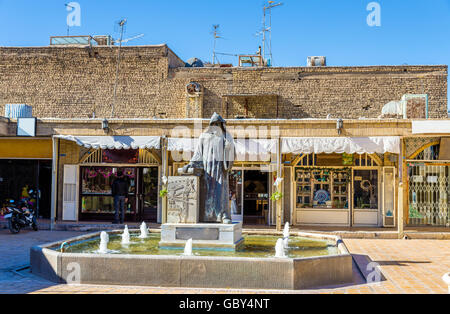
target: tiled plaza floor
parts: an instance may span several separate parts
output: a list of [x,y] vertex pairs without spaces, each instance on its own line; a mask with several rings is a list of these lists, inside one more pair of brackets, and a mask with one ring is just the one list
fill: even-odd
[[372,294],[400,293],[413,294],[446,293],[448,289],[441,279],[445,272],[450,272],[450,241],[420,240],[405,241],[401,240],[344,240],[347,246],[362,268],[366,266],[362,261],[379,263],[384,279],[381,283],[367,284],[355,266],[354,279],[354,284],[342,287],[302,291],[273,291],[206,289],[188,289],[108,286],[81,286],[57,285],[41,279],[34,276],[27,271],[16,273],[11,271],[29,263],[29,247],[36,245],[69,238],[81,234],[73,232],[53,232],[43,231],[35,233],[26,231],[18,235],[10,235],[7,230],[0,230],[0,294],[17,293],[62,294],[163,294],[171,293],[182,294],[201,294],[205,293],[218,294],[236,294],[299,293]]

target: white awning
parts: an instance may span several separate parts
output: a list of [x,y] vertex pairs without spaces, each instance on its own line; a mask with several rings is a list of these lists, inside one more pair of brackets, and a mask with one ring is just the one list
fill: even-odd
[[[277,149],[277,140],[273,139],[235,139],[235,147],[237,155],[243,155],[247,154],[254,155],[258,155],[275,154]],[[190,152],[194,152],[198,143],[198,139],[182,138],[168,138],[168,151]]]
[[75,142],[80,146],[87,148],[102,149],[115,149],[119,150],[124,149],[161,149],[161,138],[156,136],[72,136],[58,135],[54,137],[57,138],[70,141]]
[[412,124],[412,134],[450,134],[450,120],[441,121],[431,120],[429,121],[413,121]]
[[197,139],[187,138],[168,138],[168,151],[172,151],[177,152],[175,151],[182,152],[194,152],[197,145],[198,141]]
[[343,137],[339,138],[282,138],[282,153],[285,154],[291,153],[298,154],[309,154],[313,153],[318,154],[325,153],[329,154],[334,153],[343,154],[341,153],[354,154],[366,154],[364,153],[372,154],[377,153],[381,154],[388,153],[400,154],[400,137],[364,137],[356,138]]

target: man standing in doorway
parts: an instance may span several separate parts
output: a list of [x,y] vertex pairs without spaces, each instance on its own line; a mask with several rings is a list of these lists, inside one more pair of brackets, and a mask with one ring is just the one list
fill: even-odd
[[[123,172],[119,170],[115,179],[112,185],[112,194],[114,198],[115,218],[114,224],[123,224],[125,219],[126,206],[125,206],[128,201],[127,197],[129,192],[129,185],[127,181],[124,177]],[[120,218],[118,217],[120,212]]]

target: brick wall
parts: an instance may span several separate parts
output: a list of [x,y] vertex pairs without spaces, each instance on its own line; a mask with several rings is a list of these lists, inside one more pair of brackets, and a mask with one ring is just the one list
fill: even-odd
[[[117,118],[186,118],[186,102],[185,86],[191,81],[199,82],[204,88],[203,107],[203,117],[210,117],[214,111],[224,114],[224,95],[277,95],[277,98],[253,98],[249,101],[252,118],[275,118],[277,110],[279,118],[326,118],[329,113],[334,117],[351,118],[377,118],[381,113],[382,107],[390,101],[400,99],[405,94],[429,94],[430,118],[447,118],[447,66],[350,67],[245,69],[239,68],[183,68],[184,63],[165,45],[161,46],[124,47],[123,49],[115,112]],[[89,118],[94,115],[101,118],[111,116],[116,66],[117,48],[102,47],[88,48],[35,47],[31,48],[0,48],[0,114],[4,113],[4,105],[8,103],[25,103],[33,106],[33,112],[36,117],[71,118]],[[243,114],[245,101],[233,99],[227,116],[231,118]],[[277,104],[273,104],[273,99],[277,99]]]
[[[204,114],[206,118],[215,111],[223,113],[222,95],[253,95],[257,94],[270,95],[278,95],[278,104],[266,105],[265,100],[260,98],[260,107],[266,112],[260,112],[258,118],[265,118],[269,116],[275,117],[278,108],[280,118],[326,118],[330,113],[333,117],[352,118],[366,117],[371,118],[376,118],[381,115],[382,107],[390,101],[401,99],[404,94],[429,94],[429,106],[430,118],[447,118],[447,66],[400,66],[396,67],[379,66],[375,67],[340,67],[306,68],[226,69],[207,69],[178,68],[172,70],[169,77],[175,80],[193,80],[202,84],[205,90],[204,107]],[[235,112],[229,112],[229,118],[242,114],[242,106],[233,105],[229,107],[237,108]]]

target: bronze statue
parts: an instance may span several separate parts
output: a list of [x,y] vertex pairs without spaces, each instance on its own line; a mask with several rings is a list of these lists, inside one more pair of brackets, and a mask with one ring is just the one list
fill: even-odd
[[229,174],[232,169],[235,159],[235,149],[233,137],[226,131],[226,121],[219,115],[215,112],[211,119],[209,128],[200,136],[196,150],[190,164],[179,170],[184,174],[192,173],[196,170],[201,169],[203,173],[200,190],[201,192],[201,211],[200,216],[203,222],[207,223],[209,222],[231,224],[231,216],[229,202]]

